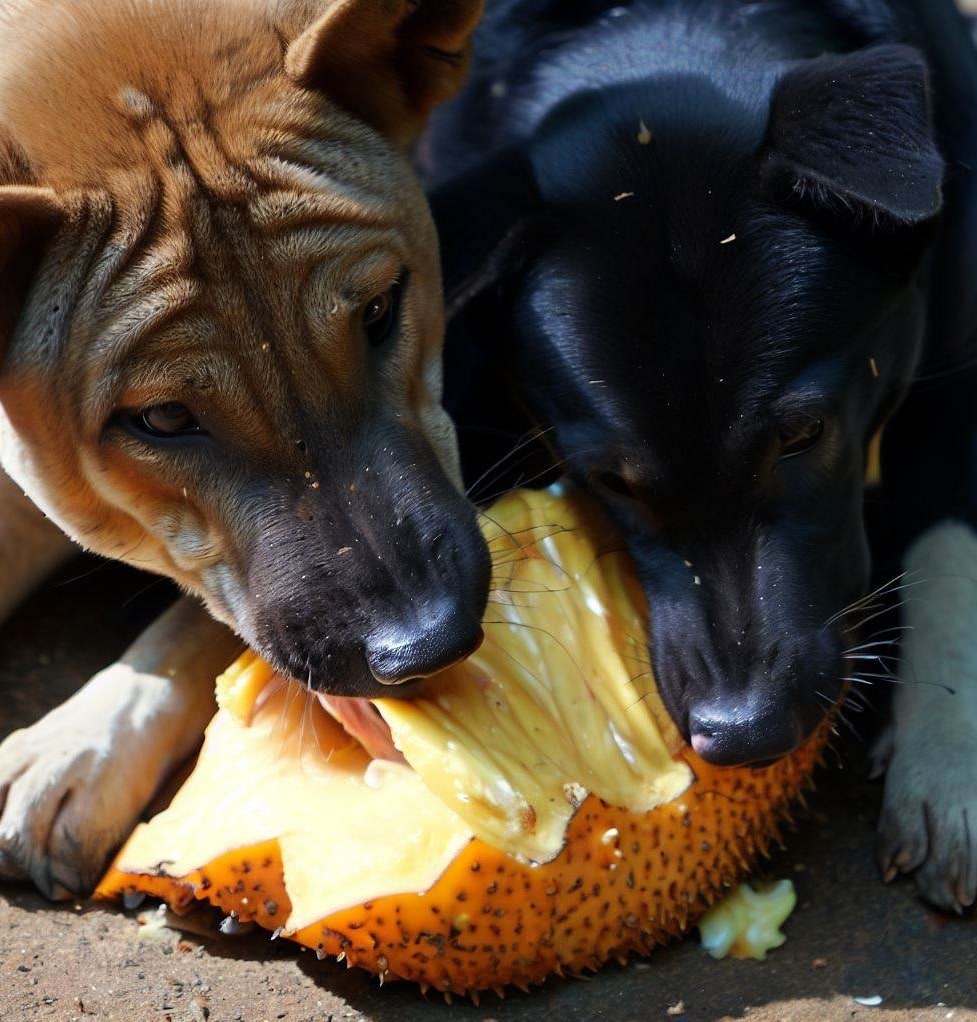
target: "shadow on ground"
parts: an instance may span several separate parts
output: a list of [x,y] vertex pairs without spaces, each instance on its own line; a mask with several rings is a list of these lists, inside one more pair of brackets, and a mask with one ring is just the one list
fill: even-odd
[[[854,745],[823,771],[819,793],[784,849],[760,869],[761,875],[794,878],[800,905],[787,925],[788,943],[763,962],[711,961],[692,938],[625,967],[611,966],[592,979],[551,983],[530,995],[515,993],[502,1002],[490,994],[477,1006],[422,999],[412,987],[391,984],[381,990],[373,979],[256,934],[234,939],[167,932],[141,940],[135,914],[84,905],[51,906],[26,889],[0,887],[0,1019],[31,1022],[35,1019],[96,1019],[242,1022],[369,1019],[375,1022],[413,1022],[420,1019],[531,1022],[604,1019],[613,1022],[682,1018],[694,1022],[749,1018],[757,1022],[850,1019],[977,1020],[977,920],[943,918],[920,905],[908,884],[881,885],[871,856],[879,787],[866,781],[859,748]],[[0,632],[0,735],[33,719],[113,658],[170,597],[171,589],[118,566],[80,560],[49,586]],[[880,1006],[862,1006],[854,998],[883,997]]]

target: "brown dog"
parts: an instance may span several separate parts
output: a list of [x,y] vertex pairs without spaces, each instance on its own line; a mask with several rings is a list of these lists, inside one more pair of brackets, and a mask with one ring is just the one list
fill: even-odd
[[89,549],[171,577],[206,605],[218,624],[189,599],[178,604],[125,657],[36,725],[0,745],[0,877],[31,877],[50,897],[85,891],[172,765],[192,750],[211,711],[211,677],[233,656],[241,637],[288,673],[322,691],[366,696],[446,666],[475,648],[488,585],[488,558],[471,508],[459,492],[455,438],[440,402],[442,309],[436,237],[423,195],[400,148],[411,142],[432,106],[455,90],[463,75],[480,0],[0,0],[0,456],[11,481],[0,478],[0,616],[65,553],[67,544],[29,506],[22,492],[66,534]]

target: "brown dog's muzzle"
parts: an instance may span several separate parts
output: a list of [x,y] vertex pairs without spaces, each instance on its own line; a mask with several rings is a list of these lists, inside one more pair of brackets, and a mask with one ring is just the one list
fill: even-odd
[[429,677],[470,656],[481,645],[484,635],[480,622],[462,602],[448,598],[415,614],[406,622],[385,627],[368,639],[366,650],[367,663],[374,679],[382,685],[395,686],[411,680]]
[[323,465],[313,476],[330,482],[312,490],[305,480],[291,480],[270,497],[276,512],[254,516],[262,524],[250,550],[247,587],[249,643],[277,667],[313,689],[330,695],[375,697],[405,694],[417,682],[450,666],[472,653],[482,640],[481,620],[488,598],[490,559],[471,504],[453,487],[430,448],[407,433],[392,444],[388,434],[354,465]]

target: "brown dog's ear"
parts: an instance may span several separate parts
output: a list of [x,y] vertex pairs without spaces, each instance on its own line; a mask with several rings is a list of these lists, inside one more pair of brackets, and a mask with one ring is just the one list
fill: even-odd
[[481,15],[484,0],[333,0],[326,12],[291,44],[286,57],[286,72],[301,86],[321,91],[386,134],[393,141],[405,145],[417,136],[434,106],[450,97],[460,86],[467,71],[471,47],[471,37]]
[[3,185],[0,177],[0,371],[8,342],[37,267],[37,263],[44,246],[64,216],[62,207],[55,193],[50,189],[28,185]]

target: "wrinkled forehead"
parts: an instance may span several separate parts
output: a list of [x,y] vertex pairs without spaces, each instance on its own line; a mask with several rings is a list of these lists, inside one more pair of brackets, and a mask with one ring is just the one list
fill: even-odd
[[102,377],[153,376],[161,363],[178,364],[184,375],[207,375],[207,364],[252,358],[273,348],[282,357],[300,358],[311,347],[338,346],[364,304],[409,273],[435,287],[438,280],[433,231],[422,195],[408,174],[399,193],[389,186],[372,188],[368,180],[327,180],[313,168],[290,164],[280,156],[252,178],[257,184],[247,201],[219,201],[200,188],[187,188],[176,203],[182,182],[127,181],[127,206],[105,242],[98,272],[83,282],[76,304],[75,327],[90,336],[73,344],[92,372]]
[[160,176],[156,189],[170,246],[163,245],[160,255],[182,268],[191,256],[197,276],[219,284],[230,269],[234,278],[253,282],[260,279],[280,286],[315,275],[341,295],[358,296],[383,278],[386,264],[425,270],[432,264],[434,229],[422,191],[405,161],[379,138],[344,139],[333,137],[334,132],[322,138],[287,138],[272,145],[255,142],[256,153],[227,167],[212,181],[182,165]]

